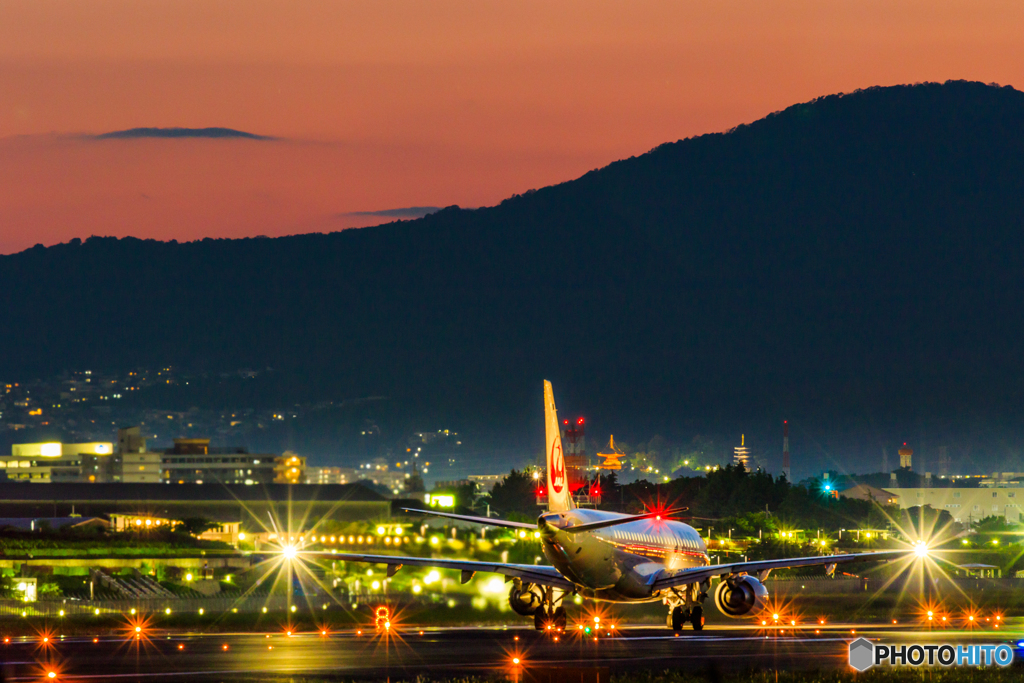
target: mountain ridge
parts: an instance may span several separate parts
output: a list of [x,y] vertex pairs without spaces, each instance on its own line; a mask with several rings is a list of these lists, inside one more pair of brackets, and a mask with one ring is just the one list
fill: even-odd
[[817,98],[732,129],[672,142],[567,181],[475,210],[450,207],[419,219],[333,233],[181,243],[98,237],[0,257],[0,302],[13,328],[34,330],[32,339],[8,337],[0,343],[2,376],[86,365],[168,363],[215,368],[270,365],[292,373],[311,395],[388,395],[425,422],[460,421],[505,434],[531,428],[540,378],[554,379],[565,404],[593,415],[613,429],[688,432],[704,425],[772,424],[783,415],[800,417],[824,432],[933,430],[938,439],[1017,427],[1012,407],[1022,396],[1016,374],[1023,370],[1019,324],[1024,246],[1018,232],[1024,218],[1024,94],[1009,87],[951,82],[878,88]]

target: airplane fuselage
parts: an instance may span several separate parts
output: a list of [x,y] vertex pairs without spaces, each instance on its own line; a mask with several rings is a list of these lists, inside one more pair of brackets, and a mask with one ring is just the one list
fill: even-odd
[[649,519],[627,522],[601,529],[573,534],[563,531],[566,527],[628,517],[621,514],[589,509],[574,509],[569,511],[545,513],[539,518],[543,552],[550,563],[564,576],[578,586],[578,591],[583,597],[609,601],[643,602],[658,599],[652,588],[654,580],[665,572],[710,565],[704,542],[697,531],[685,523],[667,520]]

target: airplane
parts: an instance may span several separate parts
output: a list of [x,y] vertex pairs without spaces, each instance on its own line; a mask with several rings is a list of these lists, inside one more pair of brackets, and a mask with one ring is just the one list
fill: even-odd
[[[562,602],[567,595],[578,595],[592,600],[628,603],[660,601],[668,607],[667,626],[678,632],[689,622],[695,632],[704,629],[704,607],[714,578],[720,579],[713,593],[713,602],[722,614],[733,619],[761,613],[770,599],[764,583],[772,569],[823,566],[831,576],[838,564],[861,561],[895,559],[916,552],[919,557],[925,556],[928,548],[920,542],[913,552],[903,550],[711,564],[706,545],[697,530],[685,523],[667,519],[678,510],[631,515],[576,507],[569,488],[552,385],[544,380],[546,436],[548,509],[532,524],[428,510],[404,509],[410,512],[517,530],[540,532],[542,550],[550,565],[533,565],[417,557],[331,552],[331,559],[386,564],[389,578],[406,565],[459,570],[464,584],[480,571],[504,575],[512,584],[508,597],[511,608],[521,616],[533,616],[536,630],[566,629],[566,612]],[[296,548],[285,548],[286,554],[296,556]]]

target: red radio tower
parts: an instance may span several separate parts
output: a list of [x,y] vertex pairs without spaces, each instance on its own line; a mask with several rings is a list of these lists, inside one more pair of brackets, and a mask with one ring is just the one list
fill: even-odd
[[788,421],[784,419],[783,450],[783,461],[782,468],[783,474],[790,483],[792,483],[790,461],[788,433]]
[[564,450],[563,454],[570,491],[577,492],[586,482],[585,476],[586,458],[584,435],[585,418],[579,417],[573,425],[569,420],[564,420],[563,443]]

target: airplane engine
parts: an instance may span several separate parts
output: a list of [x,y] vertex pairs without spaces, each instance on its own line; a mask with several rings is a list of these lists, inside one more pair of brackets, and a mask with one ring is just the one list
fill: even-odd
[[544,599],[544,593],[542,588],[531,584],[523,583],[520,588],[513,586],[509,594],[509,603],[511,608],[518,614],[524,616],[531,616],[543,605]]
[[714,593],[714,601],[716,606],[724,615],[734,618],[742,617],[752,613],[756,614],[764,609],[769,597],[766,587],[754,577],[747,575],[743,575],[720,581]]

